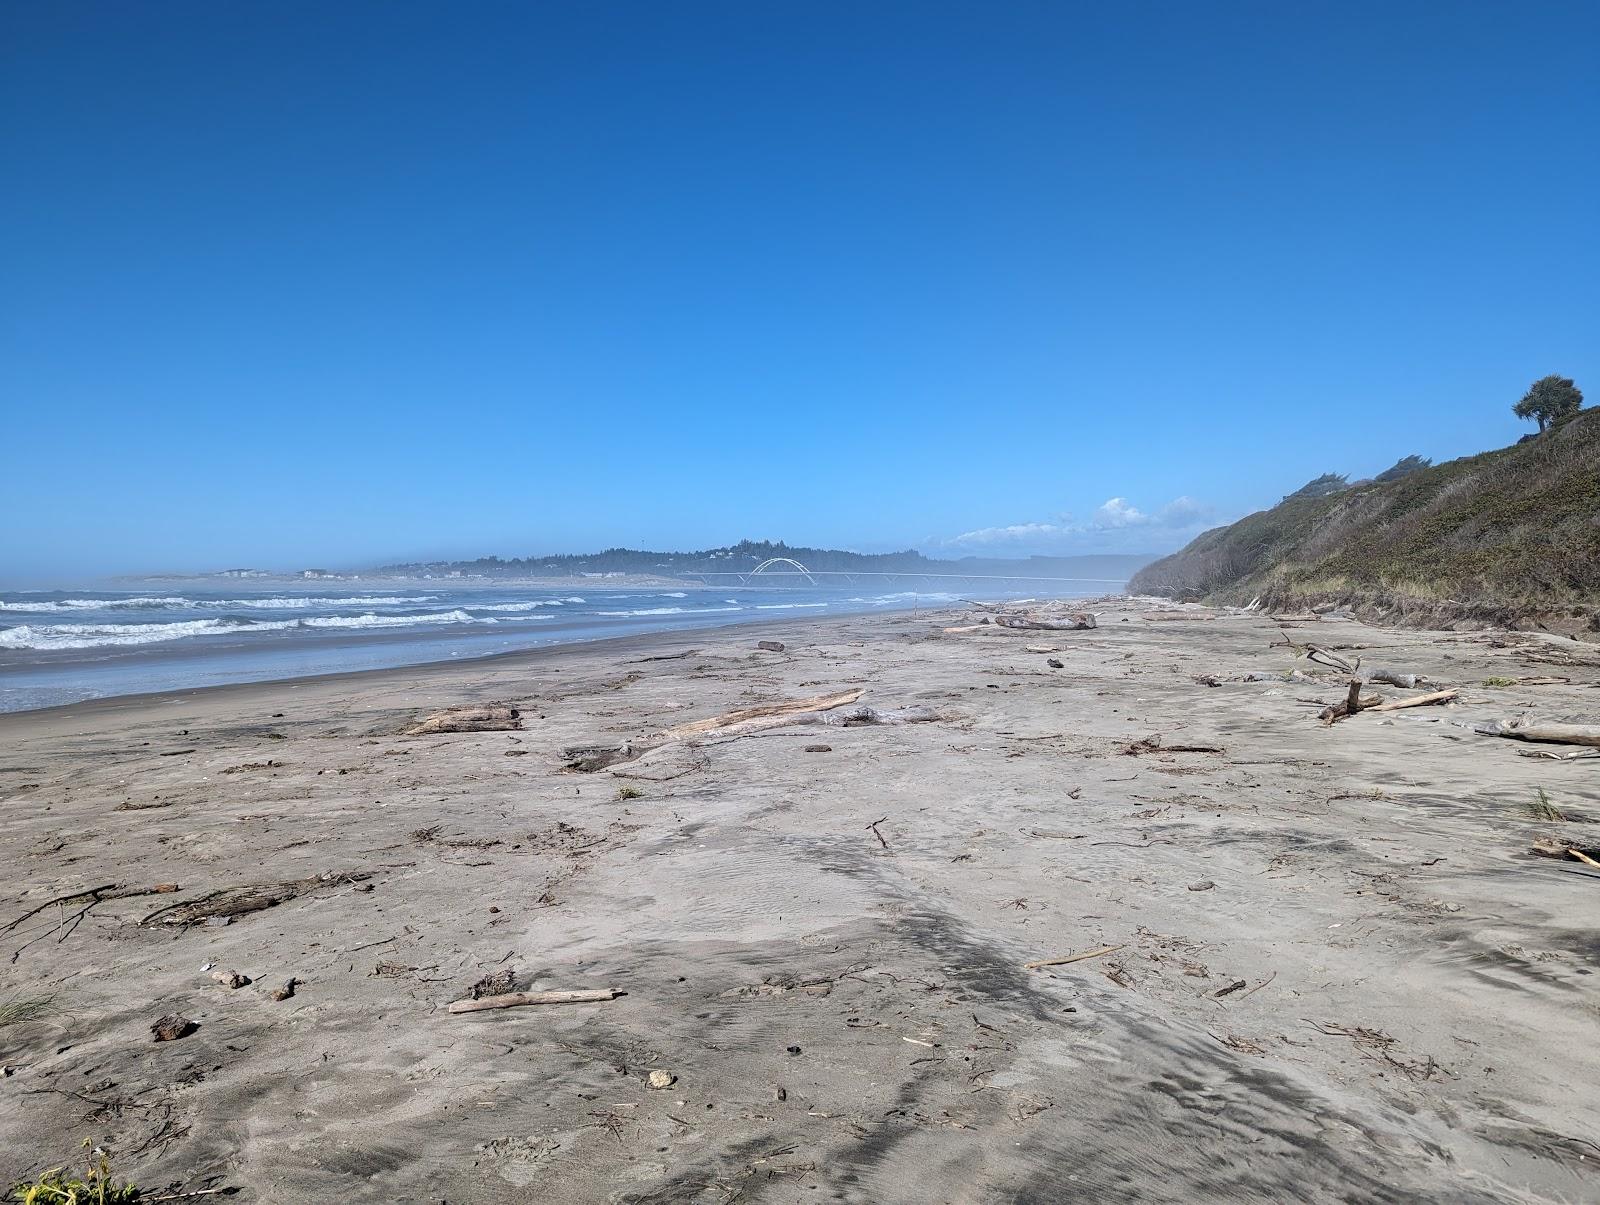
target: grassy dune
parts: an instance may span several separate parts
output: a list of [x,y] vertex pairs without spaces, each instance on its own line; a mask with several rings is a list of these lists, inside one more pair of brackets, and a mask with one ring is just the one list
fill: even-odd
[[1200,536],[1184,549],[1145,568],[1129,583],[1132,591],[1242,605],[1257,597],[1275,607],[1337,602],[1394,619],[1427,622],[1455,618],[1513,621],[1540,616],[1600,625],[1600,412],[1589,409],[1528,442],[1423,469],[1392,482],[1363,484],[1323,497],[1297,497]]

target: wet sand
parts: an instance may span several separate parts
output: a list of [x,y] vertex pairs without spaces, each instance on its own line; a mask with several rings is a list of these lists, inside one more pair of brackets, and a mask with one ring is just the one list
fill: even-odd
[[[1596,717],[1600,651],[1536,635],[1427,633],[1321,621],[1290,633],[1462,688],[1461,703],[1317,723],[1339,682],[1239,679],[1312,667],[1279,646],[1280,626],[1257,614],[1151,622],[1147,602],[1098,602],[1099,628],[1080,632],[943,632],[974,621],[971,611],[853,617],[652,636],[434,667],[101,702],[0,717],[4,925],[40,903],[83,888],[177,883],[177,893],[52,906],[0,936],[0,1000],[55,995],[55,1016],[0,1027],[0,1181],[72,1160],[88,1136],[146,1189],[237,1187],[236,1201],[525,1202],[1579,1201],[1600,1199],[1600,871],[1527,853],[1542,834],[1585,841],[1600,816],[1600,760],[1550,762],[1464,726],[1520,714]],[[934,722],[847,728],[800,726],[671,745],[594,774],[563,770],[564,746],[619,742],[742,707],[859,688],[876,708],[932,707]],[[218,924],[139,923],[156,910],[248,883],[299,883],[278,905]],[[444,1007],[502,971],[521,989],[618,989],[616,1000],[452,1015]],[[428,710],[494,699],[523,709],[522,731],[400,736]],[[199,1024],[187,1037],[155,1043],[150,1025],[170,1013]],[[1483,679],[1538,675],[1571,681],[1487,688]],[[251,976],[238,990],[214,982],[206,966]],[[1532,814],[1540,786],[1566,822]]]

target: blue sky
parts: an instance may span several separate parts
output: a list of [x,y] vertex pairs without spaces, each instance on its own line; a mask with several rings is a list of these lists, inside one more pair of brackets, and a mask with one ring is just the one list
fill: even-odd
[[17,4],[0,13],[0,409],[0,578],[64,579],[107,571],[366,563],[399,556],[571,551],[616,544],[692,548],[748,538],[951,554],[1169,550],[1206,525],[1257,509],[1325,469],[1367,475],[1411,451],[1443,459],[1510,442],[1524,430],[1508,409],[1538,375],[1573,375],[1600,402],[1600,303],[1596,303],[1600,6],[1478,4],[644,3],[438,5],[389,0],[371,4]]

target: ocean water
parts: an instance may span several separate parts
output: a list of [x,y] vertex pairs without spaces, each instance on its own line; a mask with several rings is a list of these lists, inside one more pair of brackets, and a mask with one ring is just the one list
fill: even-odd
[[[576,588],[472,586],[427,582],[389,589],[347,581],[316,583],[315,588],[227,588],[0,592],[0,711],[26,710],[92,698],[426,663],[648,632],[710,627],[768,619],[946,606],[959,600],[957,593],[886,587],[735,587],[627,588],[597,583]],[[1022,596],[1026,582],[1011,591],[987,582],[984,597]]]

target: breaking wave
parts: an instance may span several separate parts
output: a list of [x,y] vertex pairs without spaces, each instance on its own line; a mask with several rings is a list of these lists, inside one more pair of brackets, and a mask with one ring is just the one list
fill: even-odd
[[577,597],[569,597],[562,599],[550,599],[498,604],[481,604],[465,603],[466,608],[472,611],[514,613],[531,611],[543,607],[559,607],[569,603],[582,604],[587,600]]
[[597,615],[611,617],[625,617],[682,614],[702,614],[738,611],[744,609],[739,606],[724,606],[722,607],[696,608],[668,607],[643,608],[630,610],[618,610],[596,611]]
[[420,596],[363,596],[329,597],[293,596],[245,599],[191,599],[179,596],[156,596],[110,599],[74,598],[36,602],[0,602],[0,611],[40,614],[93,610],[140,610],[173,609],[236,610],[247,609],[282,610],[415,604],[435,600],[437,595]]
[[[461,609],[438,613],[403,616],[382,616],[371,613],[357,616],[328,616],[286,620],[208,619],[142,624],[87,624],[21,625],[0,631],[0,648],[21,650],[80,649],[133,646],[207,636],[260,634],[297,629],[366,629],[463,624],[494,624],[496,619],[474,617]],[[546,616],[527,616],[533,620]]]

